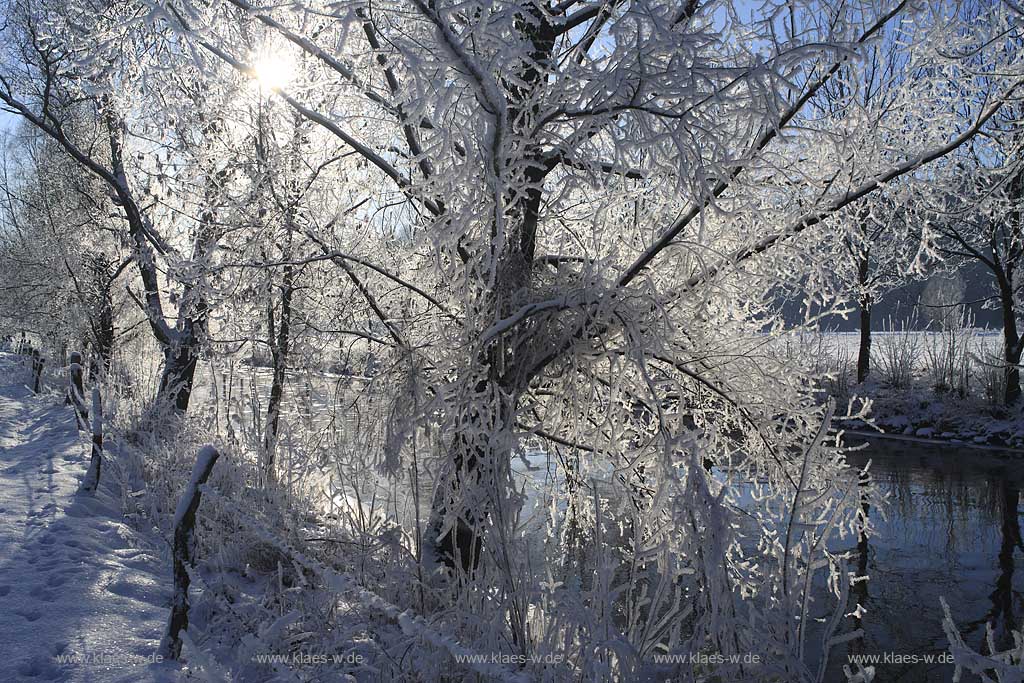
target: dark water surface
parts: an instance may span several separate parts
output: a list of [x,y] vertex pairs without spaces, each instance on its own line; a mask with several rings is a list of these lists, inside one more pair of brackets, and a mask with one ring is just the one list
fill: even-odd
[[[1021,491],[1024,487],[1024,457],[1020,454],[1003,454],[971,449],[877,439],[871,439],[866,449],[850,455],[851,465],[863,466],[870,458],[872,478],[890,500],[885,508],[868,510],[875,532],[855,549],[853,562],[871,578],[853,590],[850,603],[860,602],[867,610],[860,623],[866,635],[862,642],[841,646],[834,651],[829,672],[842,681],[842,666],[851,652],[864,654],[937,655],[946,652],[947,640],[942,625],[943,614],[939,598],[944,597],[966,644],[986,654],[985,623],[992,623],[1000,650],[1012,645],[1009,628],[1020,628],[1024,607],[1024,545],[1021,540]],[[876,681],[950,681],[954,673],[951,664],[876,663]],[[977,680],[966,674],[963,680]]]

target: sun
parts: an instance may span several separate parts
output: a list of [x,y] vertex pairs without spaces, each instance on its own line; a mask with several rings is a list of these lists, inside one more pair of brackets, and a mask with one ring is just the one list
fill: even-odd
[[255,80],[261,92],[268,93],[277,92],[287,87],[295,77],[295,63],[287,54],[271,51],[265,51],[256,54],[252,64]]

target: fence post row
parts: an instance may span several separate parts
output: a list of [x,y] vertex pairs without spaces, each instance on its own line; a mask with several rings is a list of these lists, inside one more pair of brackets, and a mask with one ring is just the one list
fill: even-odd
[[188,567],[193,564],[195,516],[201,499],[201,487],[208,479],[213,467],[219,456],[217,449],[210,444],[200,450],[189,481],[176,508],[173,543],[173,561],[174,591],[167,631],[161,642],[159,653],[164,659],[175,660],[180,656],[182,644],[180,633],[188,627],[189,598],[188,593],[190,582]]

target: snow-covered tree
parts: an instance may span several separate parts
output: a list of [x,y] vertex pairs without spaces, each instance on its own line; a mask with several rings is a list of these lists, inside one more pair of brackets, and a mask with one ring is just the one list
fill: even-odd
[[[3,318],[10,323],[47,341],[58,354],[63,349],[91,350],[90,365],[109,367],[117,336],[116,319],[123,308],[123,298],[115,293],[115,282],[124,270],[123,248],[111,234],[108,215],[113,208],[88,180],[76,173],[50,141],[34,137],[30,134],[9,139],[5,149],[3,169],[0,173],[0,202],[6,227],[0,235],[0,256],[5,274]],[[132,324],[125,321],[121,331]]]
[[[681,571],[697,571],[706,596],[696,623],[709,627],[737,615],[730,586],[755,591],[720,500],[732,489],[710,479],[702,463],[724,467],[740,451],[751,469],[765,473],[787,505],[788,532],[777,540],[780,581],[767,591],[783,601],[794,589],[792,564],[796,546],[820,550],[820,537],[802,531],[805,487],[829,491],[833,462],[814,438],[824,414],[796,373],[760,348],[757,330],[782,328],[769,293],[788,282],[826,288],[828,263],[818,261],[814,229],[895,181],[906,182],[971,139],[1019,89],[1020,65],[1017,54],[990,52],[1000,74],[980,96],[954,112],[947,106],[950,80],[971,78],[974,62],[957,55],[979,32],[1018,31],[1015,17],[998,8],[972,32],[950,7],[890,3],[769,3],[756,9],[726,2],[637,1],[601,3],[294,3],[283,9],[237,0],[203,3],[149,1],[152,25],[180,34],[206,70],[225,64],[258,79],[267,75],[238,32],[265,30],[281,54],[303,54],[308,62],[301,87],[278,86],[278,97],[300,115],[332,133],[377,183],[373,204],[393,207],[383,222],[408,243],[406,260],[393,269],[380,264],[373,241],[340,256],[362,279],[360,291],[392,345],[392,362],[410,376],[392,418],[405,425],[388,444],[390,466],[419,428],[430,426],[444,470],[435,490],[428,536],[443,563],[470,574],[493,564],[502,580],[513,643],[527,649],[527,610],[517,603],[519,572],[512,553],[518,504],[509,466],[524,437],[536,437],[587,457],[583,482],[609,465],[634,506],[634,561],[664,541]],[[916,24],[912,79],[900,94],[906,122],[892,120],[883,151],[853,163],[842,153],[851,141],[839,126],[806,126],[808,105],[843,69],[857,71],[888,25],[911,21]],[[637,649],[661,614],[661,605],[638,610]],[[339,102],[328,109],[310,98],[329,89]],[[766,508],[760,532],[766,540],[777,521]],[[847,500],[839,488],[818,502]],[[414,306],[397,305],[397,290]],[[658,535],[666,518],[674,531]],[[832,302],[832,291],[813,294]]]
[[[218,104],[230,96],[236,81],[226,81],[216,93],[207,87],[201,92],[183,78],[183,62],[154,34],[135,22],[139,9],[123,3],[62,3],[10,2],[4,32],[6,45],[0,77],[0,102],[10,112],[23,118],[49,139],[87,176],[103,185],[121,218],[135,271],[141,284],[141,295],[132,294],[163,353],[158,403],[182,412],[188,408],[194,374],[204,340],[208,309],[205,276],[208,269],[203,265],[220,234],[216,220],[226,176],[216,162],[187,155],[188,173],[175,172],[175,153],[194,151],[194,144],[216,150],[215,138],[222,134],[223,122],[217,118]],[[137,117],[140,108],[156,103],[165,105],[152,121]],[[171,195],[193,199],[201,208],[175,206],[166,200]],[[183,183],[170,193],[159,185],[173,181]],[[164,78],[143,78],[157,72]],[[169,227],[178,234],[164,234]]]
[[[112,192],[122,212],[144,294],[139,301],[165,356],[164,387],[182,411],[215,308],[241,304],[224,331],[256,309],[283,379],[295,313],[296,269],[320,261],[308,280],[359,301],[317,334],[360,337],[386,350],[379,375],[387,379],[384,438],[358,456],[394,477],[411,471],[417,498],[422,443],[430,443],[433,492],[424,537],[420,583],[447,622],[485,643],[521,654],[572,652],[567,667],[583,678],[631,678],[655,652],[759,653],[777,680],[824,680],[823,663],[809,661],[812,638],[825,659],[843,616],[849,583],[844,557],[827,552],[829,538],[863,529],[862,493],[829,432],[833,408],[820,402],[814,378],[777,350],[775,339],[786,332],[778,296],[801,290],[821,313],[843,307],[847,292],[833,248],[844,243],[857,262],[894,224],[864,229],[985,129],[1024,85],[1022,57],[989,39],[1019,33],[1018,15],[1001,5],[968,23],[952,4],[773,2],[756,6],[725,0],[652,0],[293,2],[284,7],[241,0],[144,0],[114,4],[77,1],[48,7],[14,2],[14,56],[0,75],[0,102],[35,125]],[[528,441],[554,455],[564,487],[551,492],[542,567],[524,547],[521,486],[511,468]],[[914,79],[870,77],[871,53],[898,24],[915,23],[906,59]],[[851,113],[816,119],[812,103],[844,81],[879,89]],[[93,146],[70,134],[49,102],[73,99],[106,136]],[[245,77],[272,93],[274,122],[245,115]],[[302,303],[305,321],[330,319],[330,299],[312,294]],[[811,603],[812,584],[827,567],[835,604]],[[585,555],[593,572],[572,572],[571,558]],[[724,679],[751,675],[739,665],[717,671]],[[268,130],[286,131],[276,149],[266,143]],[[971,98],[950,86],[970,82]]]
[[[933,203],[938,208],[927,223],[927,238],[937,253],[953,264],[968,262],[981,263],[991,275],[991,293],[986,302],[997,306],[1001,314],[1003,341],[1003,401],[1007,406],[1017,403],[1021,396],[1020,365],[1024,344],[1021,333],[1021,269],[1024,264],[1024,228],[1021,217],[1021,206],[1024,178],[1019,149],[989,144],[982,151],[946,168],[947,174]],[[1005,126],[1018,127],[1019,121],[1003,121]]]
[[[875,41],[865,47],[862,61],[846,64],[821,89],[811,104],[813,108],[806,124],[821,129],[831,125],[833,146],[821,161],[834,164],[835,172],[842,175],[871,175],[899,159],[901,141],[907,139],[910,128],[927,129],[932,123],[926,115],[913,120],[904,113],[913,107],[914,98],[920,96],[913,81],[922,75],[914,72],[917,50],[928,49],[914,41],[912,25],[905,23],[883,27]],[[895,182],[884,189],[854,203],[830,220],[843,235],[831,241],[840,253],[829,259],[849,282],[857,309],[860,336],[857,361],[857,383],[867,380],[871,367],[872,309],[874,301],[915,265],[916,249],[906,224],[913,220],[915,199],[913,189],[904,182]],[[925,61],[916,68],[926,70],[930,65]]]

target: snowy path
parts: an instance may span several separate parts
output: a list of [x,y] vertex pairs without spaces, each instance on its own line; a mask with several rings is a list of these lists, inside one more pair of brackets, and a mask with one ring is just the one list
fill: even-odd
[[87,464],[87,444],[77,436],[71,410],[53,393],[36,397],[21,384],[28,377],[15,356],[0,353],[0,682],[42,680],[104,682],[166,681],[176,679],[173,666],[151,664],[167,615],[169,573],[151,542],[121,522],[121,491],[107,471],[95,496],[76,493]]

